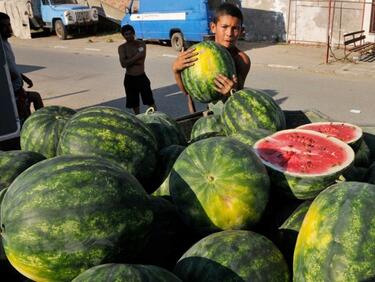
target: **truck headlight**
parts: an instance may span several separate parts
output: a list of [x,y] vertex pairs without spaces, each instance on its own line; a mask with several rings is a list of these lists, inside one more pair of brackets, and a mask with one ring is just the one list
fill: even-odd
[[64,13],[65,19],[66,17],[67,22],[74,22],[74,20],[73,13],[70,11],[65,11]]
[[95,8],[93,8],[92,11],[92,16],[93,20],[98,20],[98,10]]

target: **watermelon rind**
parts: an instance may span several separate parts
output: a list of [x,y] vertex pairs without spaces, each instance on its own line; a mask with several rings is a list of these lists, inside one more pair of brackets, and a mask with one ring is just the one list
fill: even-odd
[[257,89],[247,88],[236,92],[230,96],[224,105],[224,109],[222,115],[222,120],[226,134],[230,135],[238,131],[245,130],[251,130],[254,128],[262,128],[273,132],[287,128],[286,127],[286,122],[284,113],[277,103],[266,92]]
[[309,282],[322,281],[373,281],[375,277],[375,212],[374,208],[375,202],[375,185],[358,182],[342,182],[331,186],[319,194],[312,203],[304,219],[298,235],[293,262],[294,281],[305,281]]
[[157,143],[154,135],[147,125],[135,116],[119,109],[111,107],[99,106],[84,109],[76,113],[67,123],[61,135],[57,151],[57,155],[85,155],[96,156],[109,159],[117,162],[142,182],[151,176],[156,164]]
[[6,255],[12,266],[25,276],[35,281],[69,281],[88,268],[103,263],[111,261],[117,257],[128,259],[137,253],[144,244],[144,240],[151,227],[153,216],[148,195],[134,176],[127,172],[117,163],[103,158],[83,156],[61,156],[42,161],[31,167],[18,176],[8,188],[1,205],[1,234]]
[[167,270],[157,266],[152,265],[130,264],[125,264],[107,263],[109,264],[104,264],[93,267],[87,270],[72,280],[72,282],[109,282],[113,281],[120,282],[144,282],[148,281],[161,282],[180,282],[181,280],[176,276],[172,273]]
[[258,222],[266,206],[269,196],[270,183],[266,169],[250,147],[230,137],[212,137],[191,144],[183,151],[176,161],[172,169],[168,180],[169,192],[185,223],[193,229],[203,233],[220,230],[235,229],[246,229]]
[[[293,197],[304,200],[307,199],[312,199],[318,195],[318,193],[334,183],[353,163],[355,154],[352,148],[341,140],[314,131],[301,129],[290,129],[277,132],[272,135],[265,138],[261,139],[253,145],[255,152],[266,166],[270,174],[271,182],[282,189],[287,194]],[[259,144],[263,142],[270,142],[279,135],[298,134],[299,132],[314,136],[314,135],[328,140],[342,149],[346,155],[346,159],[340,164],[336,165],[326,172],[317,174],[309,173],[296,173],[290,172],[263,159],[258,149]],[[307,153],[304,151],[303,155]],[[285,143],[283,146],[287,146]]]
[[173,272],[184,281],[195,281],[199,282],[210,281],[234,281],[238,282],[243,281],[290,281],[290,276],[287,265],[283,256],[276,246],[270,240],[263,236],[252,231],[238,230],[228,230],[214,233],[202,239],[192,246],[178,261]]
[[207,103],[220,100],[224,97],[214,89],[215,85],[214,80],[219,73],[231,79],[236,74],[236,70],[233,58],[227,49],[213,41],[203,41],[192,46],[198,54],[196,57],[198,61],[195,61],[193,66],[188,67],[181,72],[182,81],[185,89],[191,97],[195,100],[203,103]]
[[155,111],[153,107],[150,107],[145,113],[139,114],[136,117],[138,118],[148,125],[156,138],[159,150],[171,145],[186,145],[187,142],[181,127],[175,120],[168,115],[164,113],[159,111]]
[[30,117],[25,122],[23,125],[20,136],[20,141],[21,149],[25,151],[32,151],[37,152],[43,155],[47,158],[51,158],[56,156],[56,151],[60,137],[66,123],[76,112],[75,110],[62,106],[46,106],[32,113]]
[[0,190],[6,188],[13,182],[15,178],[25,170],[31,166],[45,159],[45,158],[42,154],[35,152],[27,151],[15,150],[13,151],[0,151]]

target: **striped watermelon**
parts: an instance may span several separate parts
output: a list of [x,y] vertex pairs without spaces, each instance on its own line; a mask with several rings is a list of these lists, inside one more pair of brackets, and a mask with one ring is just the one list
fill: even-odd
[[192,46],[198,54],[197,56],[198,60],[190,67],[183,70],[181,74],[182,80],[185,89],[192,98],[200,102],[207,103],[219,100],[224,97],[215,91],[214,86],[214,79],[218,74],[222,74],[229,78],[236,74],[235,64],[229,52],[222,46],[212,41],[203,41]]
[[174,164],[169,179],[169,189],[172,198],[187,225],[200,232],[234,229],[241,229],[248,228],[258,222],[266,206],[269,195],[269,178],[265,168],[259,159],[254,153],[250,147],[232,138],[226,137],[212,137],[193,143],[184,150]]
[[266,93],[262,91],[254,89],[244,89],[237,92],[230,96],[224,106],[224,109],[222,115],[222,121],[227,135],[230,135],[241,130],[250,130],[254,128],[263,128],[274,132],[286,128],[286,122],[284,113],[274,100]]
[[273,132],[270,131],[265,129],[259,128],[253,128],[255,129],[247,130],[241,130],[234,133],[230,135],[232,138],[236,139],[241,142],[250,146],[253,146],[257,141],[270,135],[272,135]]
[[69,281],[85,270],[93,266],[113,260],[118,254],[122,259],[126,259],[140,251],[138,247],[144,245],[144,237],[150,230],[153,217],[148,195],[136,179],[115,162],[96,157],[78,156],[63,156],[42,161],[20,174],[8,189],[1,205],[1,234],[6,255],[11,264],[22,274],[35,281]]
[[156,111],[151,107],[146,112],[142,114],[137,114],[139,115],[135,116],[141,120],[149,126],[157,140],[159,150],[171,145],[186,145],[187,142],[181,127],[176,121],[166,114],[162,112]]
[[45,159],[45,157],[39,153],[26,151],[14,150],[16,151],[0,151],[0,190],[7,188],[12,182],[15,178],[25,170],[36,163]]
[[37,152],[43,155],[47,158],[50,158],[55,156],[61,133],[66,123],[76,112],[72,109],[61,106],[46,106],[33,113],[25,122],[22,128],[20,137],[21,149],[25,151],[32,151]]
[[64,130],[61,136],[58,148],[57,155],[90,155],[104,157],[116,161],[141,181],[149,177],[155,169],[157,145],[155,137],[147,125],[133,115],[115,108],[99,106],[87,108],[78,112],[73,118],[68,121]]
[[206,136],[209,134],[218,134],[215,136],[223,135],[221,136],[225,135],[224,132],[223,124],[222,124],[220,116],[214,115],[207,115],[209,116],[199,118],[194,124],[191,131],[190,139],[192,140],[191,142],[197,141],[199,138],[203,139],[202,136]]
[[255,151],[269,170],[272,182],[279,187],[286,193],[299,199],[312,199],[321,191],[335,182],[343,172],[348,169],[354,160],[354,152],[350,146],[338,139],[310,130],[296,129],[280,131],[258,141],[253,146]]
[[184,281],[204,282],[207,281],[234,281],[238,282],[243,281],[290,281],[290,275],[285,261],[281,253],[275,245],[267,238],[254,232],[241,230],[232,230],[214,233],[202,239],[191,247],[178,261],[175,268],[174,273]]
[[294,281],[305,281],[309,282],[324,281],[375,281],[375,185],[358,182],[343,182],[331,186],[319,194],[311,205],[304,219],[298,236],[294,254],[294,263],[293,267]]
[[71,281],[74,282],[110,282],[114,281],[119,282],[144,282],[148,281],[157,282],[177,282],[182,281],[172,273],[160,267],[155,266],[151,265],[129,264],[120,264],[110,263],[108,264],[98,265],[87,270]]

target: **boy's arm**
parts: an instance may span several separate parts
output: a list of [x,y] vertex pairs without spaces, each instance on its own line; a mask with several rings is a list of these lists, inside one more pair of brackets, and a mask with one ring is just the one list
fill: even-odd
[[251,66],[251,61],[248,55],[245,53],[241,51],[239,54],[240,59],[241,59],[238,70],[237,69],[238,75],[237,73],[238,80],[238,84],[237,89],[239,90],[244,88],[245,81],[248,74],[250,70]]
[[120,63],[123,68],[126,68],[132,65],[139,60],[144,59],[146,55],[146,50],[145,45],[141,45],[143,46],[138,48],[138,52],[133,57],[129,58],[126,55],[125,49],[123,45],[120,45],[118,49]]
[[21,76],[23,80],[28,86],[28,88],[30,88],[34,85],[33,84],[32,80],[25,75],[23,74],[21,74]]
[[194,62],[199,59],[195,57],[198,53],[194,52],[195,50],[193,47],[192,49],[188,49],[187,51],[182,50],[179,54],[177,58],[174,62],[172,66],[172,68],[176,82],[176,83],[179,88],[184,94],[188,95],[188,94],[185,88],[184,88],[181,76],[181,72],[188,67],[194,65]]

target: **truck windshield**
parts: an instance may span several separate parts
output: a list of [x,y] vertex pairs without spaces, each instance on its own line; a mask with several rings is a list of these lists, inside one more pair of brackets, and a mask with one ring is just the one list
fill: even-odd
[[51,5],[56,5],[71,4],[77,4],[77,1],[75,0],[51,0]]

